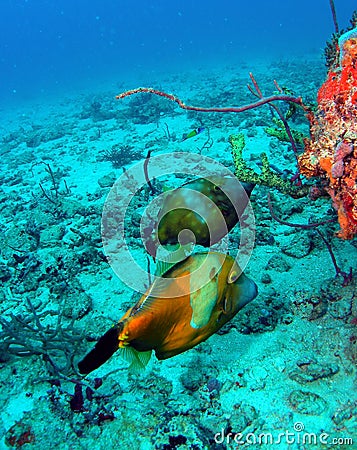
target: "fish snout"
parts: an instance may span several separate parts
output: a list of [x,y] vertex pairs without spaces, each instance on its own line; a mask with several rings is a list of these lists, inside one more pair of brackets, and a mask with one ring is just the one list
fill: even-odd
[[238,311],[252,301],[258,294],[258,288],[255,282],[243,273],[239,277],[236,282],[231,285],[232,294],[236,300],[236,306]]
[[242,308],[253,300],[255,299],[258,294],[258,288],[255,282],[251,279],[245,276],[244,285],[240,301],[240,307]]

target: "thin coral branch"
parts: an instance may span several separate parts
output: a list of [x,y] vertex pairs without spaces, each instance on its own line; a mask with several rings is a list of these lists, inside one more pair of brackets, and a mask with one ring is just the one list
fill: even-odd
[[[286,119],[280,108],[275,105],[272,103],[268,106],[270,106],[275,110],[278,115],[284,126],[290,142],[294,153],[297,160],[298,156],[298,152],[297,147],[290,128]],[[259,98],[263,98],[263,95],[256,80],[255,79],[252,73],[250,73],[250,77],[256,90],[256,94]],[[274,79],[274,83],[277,87],[280,92],[281,90],[280,86],[279,88],[277,84],[277,83]],[[251,92],[253,92],[252,88],[251,90],[250,88]]]
[[285,95],[275,95],[268,97],[262,98],[258,101],[253,103],[237,107],[213,107],[209,108],[187,105],[184,102],[174,95],[170,94],[151,88],[140,87],[135,89],[126,91],[116,96],[116,99],[122,99],[129,96],[140,93],[148,93],[160,96],[168,99],[177,103],[179,107],[185,110],[189,110],[201,112],[238,113],[256,108],[266,104],[269,104],[275,101],[283,101],[296,103],[304,109],[307,109],[303,102],[301,97],[297,97]]
[[262,92],[259,87],[258,83],[256,82],[255,78],[251,72],[250,71],[249,75],[256,91],[257,95],[259,98],[263,98],[263,96]]
[[151,182],[151,181],[148,174],[148,165],[150,160],[151,154],[151,150],[148,150],[148,152],[143,165],[145,179],[149,187],[152,194],[153,195],[157,194],[156,193],[156,190]]
[[260,98],[258,94],[254,91],[250,84],[247,84],[247,86],[248,90],[252,93],[251,94],[258,98]]
[[58,184],[55,179],[53,171],[50,165],[51,164],[45,163],[47,170],[50,175],[53,186],[53,188],[55,192],[55,197],[57,198],[59,193],[58,190]]
[[199,153],[200,155],[204,149],[210,149],[213,145],[214,142],[210,135],[210,131],[208,127],[207,130],[207,139],[204,143],[201,148],[197,148]]
[[[298,167],[298,157],[299,157],[296,143],[292,133],[289,125],[284,115],[278,106],[273,103],[269,104],[269,106],[274,109],[282,123],[284,127],[291,145]],[[259,97],[264,97],[252,73],[250,73],[250,77],[253,83]],[[294,178],[295,183],[301,186],[302,183],[299,171]],[[275,79],[274,83],[280,93],[282,90]],[[302,106],[306,112],[309,112],[309,108],[306,106]]]
[[343,286],[346,286],[352,282],[353,276],[352,271],[352,267],[350,267],[350,269],[348,273],[344,271],[338,266],[336,258],[333,252],[332,247],[330,243],[322,233],[319,229],[316,230],[325,244],[327,248],[331,258],[334,268],[335,268],[336,276],[340,276],[339,275],[343,277]]
[[165,129],[165,134],[167,138],[168,142],[169,141],[171,140],[171,136],[169,128],[167,123],[166,122],[164,123]]
[[28,308],[31,315],[24,317],[18,315],[10,314],[9,319],[0,318],[0,325],[2,329],[0,332],[0,359],[5,357],[5,360],[11,355],[19,357],[27,357],[33,355],[41,356],[46,365],[51,377],[62,378],[68,379],[68,374],[77,372],[73,362],[73,356],[82,344],[83,340],[82,333],[78,332],[74,327],[74,319],[65,328],[62,324],[62,311],[56,312],[57,320],[55,326],[44,325],[41,319],[48,315],[53,315],[52,311],[46,310],[40,313],[33,305],[31,301],[27,298]]
[[40,182],[39,184],[40,188],[43,194],[48,201],[57,206],[57,202],[52,199],[51,198],[46,192],[44,188]]
[[273,209],[270,193],[268,193],[267,198],[268,205],[270,213],[273,219],[275,220],[279,223],[287,226],[296,228],[307,229],[316,228],[325,224],[335,222],[335,219],[329,219],[325,221],[321,222],[305,224],[300,224],[288,222],[281,219],[276,215]]
[[279,218],[275,213],[272,206],[270,194],[268,192],[268,205],[271,215],[278,223],[295,228],[306,229],[316,228],[317,233],[318,233],[326,246],[332,261],[337,276],[342,276],[343,280],[343,286],[347,286],[352,281],[353,277],[352,270],[351,266],[349,272],[345,272],[338,266],[336,258],[333,252],[332,247],[330,243],[318,228],[319,226],[324,225],[331,222],[335,222],[335,220],[331,219],[321,222],[305,224],[298,224],[285,221]]
[[283,91],[281,87],[279,85],[275,79],[273,81],[275,86],[280,93],[283,93]]
[[331,0],[329,1],[332,15],[335,31],[336,34],[339,34],[339,28],[336,13],[334,2],[334,0]]

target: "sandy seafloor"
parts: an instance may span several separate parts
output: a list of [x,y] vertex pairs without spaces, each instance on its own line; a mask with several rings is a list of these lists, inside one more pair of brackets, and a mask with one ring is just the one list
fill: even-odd
[[[117,355],[82,381],[71,369],[101,335],[135,302],[137,295],[117,278],[103,255],[100,224],[103,205],[112,184],[132,162],[142,161],[147,153],[192,152],[212,157],[233,170],[228,135],[242,131],[246,138],[245,158],[257,171],[260,152],[265,151],[275,166],[295,172],[294,156],[288,145],[265,133],[264,128],[273,124],[268,106],[242,114],[189,114],[166,100],[148,96],[115,101],[115,94],[141,83],[175,93],[187,103],[211,106],[237,105],[254,100],[246,87],[251,69],[266,96],[275,91],[274,79],[312,103],[326,73],[321,57],[309,60],[282,60],[203,69],[186,73],[152,74],[140,80],[114,79],[106,86],[58,98],[33,100],[1,112],[1,185],[0,192],[1,228],[1,318],[3,324],[0,359],[0,447],[43,449],[215,449],[238,448],[232,437],[244,441],[238,447],[297,449],[336,448],[331,439],[340,438],[338,448],[357,448],[356,362],[357,358],[356,241],[343,241],[333,236],[339,227],[333,223],[320,228],[331,243],[339,266],[346,272],[353,266],[355,280],[344,288],[341,277],[337,278],[326,246],[315,231],[287,227],[272,220],[267,204],[267,188],[257,186],[251,198],[256,220],[256,244],[246,272],[258,284],[259,296],[218,333],[196,348],[160,363],[154,356],[143,374],[129,374],[124,361]],[[329,198],[295,200],[273,191],[272,196],[276,213],[286,221],[301,223],[335,217]],[[152,198],[145,187],[128,213],[128,242],[143,268],[147,263],[137,230],[141,211]],[[158,188],[180,186],[186,178],[167,177],[157,183]],[[181,136],[203,123],[207,131],[182,143]],[[307,135],[307,122],[300,112],[290,124]],[[102,155],[113,149],[120,152],[116,167]],[[83,403],[74,396],[75,380],[82,382]],[[276,440],[273,445],[257,444],[261,432]],[[237,246],[238,229],[231,231],[230,248]],[[208,128],[214,144],[204,149]],[[308,433],[317,444],[303,443],[304,433]],[[217,435],[223,431],[231,436],[230,444]],[[354,438],[354,444],[342,443],[344,438]]]

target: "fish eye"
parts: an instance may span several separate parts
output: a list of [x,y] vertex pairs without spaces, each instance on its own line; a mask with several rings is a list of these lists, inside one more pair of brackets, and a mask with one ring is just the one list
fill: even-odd
[[228,284],[232,284],[233,283],[239,278],[240,274],[241,273],[234,269],[233,269],[229,275],[228,280],[227,279],[228,283]]

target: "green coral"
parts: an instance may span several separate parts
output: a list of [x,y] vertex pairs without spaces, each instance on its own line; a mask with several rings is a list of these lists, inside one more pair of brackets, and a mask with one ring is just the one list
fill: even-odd
[[[266,127],[264,130],[268,135],[273,136],[284,142],[290,142],[290,140],[285,128],[285,127],[282,121],[275,118],[273,118],[273,122],[275,123],[276,127]],[[305,137],[304,134],[299,131],[295,130],[291,130],[292,135],[295,142],[299,144],[303,145]]]
[[238,134],[229,136],[229,141],[232,148],[232,155],[235,168],[235,174],[240,181],[253,183],[270,187],[275,188],[281,192],[295,198],[303,197],[307,195],[309,187],[307,186],[298,186],[294,185],[288,180],[282,178],[278,173],[271,169],[266,153],[261,153],[261,158],[262,166],[261,173],[256,173],[253,169],[249,168],[243,158],[243,151],[245,144],[244,135],[240,133]]

